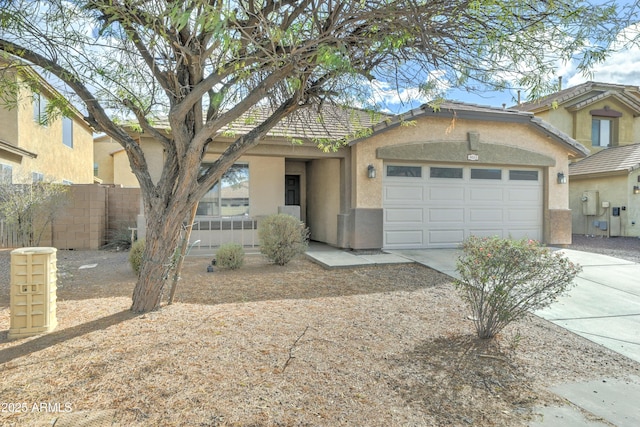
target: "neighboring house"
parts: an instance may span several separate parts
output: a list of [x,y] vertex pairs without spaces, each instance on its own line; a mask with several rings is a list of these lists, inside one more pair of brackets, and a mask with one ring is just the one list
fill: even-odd
[[510,108],[530,112],[554,126],[587,147],[593,153],[608,147],[613,147],[637,143],[640,139],[640,122],[636,119],[640,114],[640,89],[636,86],[589,82],[580,85],[562,90],[544,97],[534,102],[524,103]]
[[[62,96],[34,71],[28,68],[15,69],[10,66],[6,60],[0,60],[0,77],[4,82],[0,87],[2,101],[17,101],[16,105],[4,106],[0,102],[0,168],[4,182],[15,183],[26,183],[43,180],[68,184],[93,184],[93,132],[80,113],[74,109],[69,116],[60,116],[48,122],[45,113],[50,100]],[[24,84],[26,77],[37,82],[37,90],[33,91]],[[12,88],[16,88],[17,94],[10,93]]]
[[637,156],[640,133],[640,88],[636,86],[590,82],[553,93],[533,103],[525,103],[512,108],[532,112],[538,117],[552,124],[589,148],[592,156],[571,165],[569,170],[570,208],[572,212],[572,232],[579,234],[606,236],[640,236],[640,231],[637,224],[640,219],[640,198],[633,188],[639,186],[636,170],[640,160]]
[[[587,156],[588,150],[572,138],[529,113],[446,101],[436,109],[425,106],[398,116],[377,116],[358,110],[325,108],[320,116],[313,110],[307,110],[277,127],[257,146],[251,149],[237,162],[233,174],[214,187],[200,205],[193,239],[212,246],[231,239],[246,244],[255,244],[255,226],[261,217],[281,211],[298,213],[311,229],[311,239],[337,247],[354,249],[455,247],[470,234],[537,239],[549,244],[571,243],[571,213],[568,208],[568,187],[562,177],[567,174],[569,161]],[[245,117],[211,144],[204,161],[214,160],[235,137],[248,131],[256,121]],[[335,151],[319,151],[314,140],[352,135],[357,127],[365,127],[357,139]],[[153,173],[158,176],[163,153],[160,144],[143,134],[137,136],[148,157],[148,163],[158,165]],[[118,157],[125,155],[112,145],[113,150],[104,149],[103,159],[95,159],[99,169],[105,164],[116,170]],[[112,174],[115,182],[130,179],[121,171]],[[109,140],[97,140],[96,144],[110,144]],[[262,113],[257,110],[251,113],[257,119]],[[292,144],[291,137],[302,142]],[[98,176],[108,177],[111,171]]]
[[600,151],[576,163],[570,165],[570,204],[572,211],[574,233],[598,236],[640,236],[640,143],[615,147]]

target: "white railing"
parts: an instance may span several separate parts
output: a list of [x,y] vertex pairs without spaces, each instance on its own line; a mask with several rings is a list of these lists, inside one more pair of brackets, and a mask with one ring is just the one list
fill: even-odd
[[236,243],[246,247],[256,247],[258,243],[257,228],[258,219],[246,216],[222,217],[212,217],[198,216],[195,220],[192,228],[190,241],[195,242],[193,248],[207,248],[218,247],[226,243]]

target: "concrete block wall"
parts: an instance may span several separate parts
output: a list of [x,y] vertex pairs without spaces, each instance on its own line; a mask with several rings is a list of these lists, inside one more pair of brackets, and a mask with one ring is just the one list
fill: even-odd
[[95,184],[80,184],[71,186],[70,193],[70,202],[63,212],[54,221],[51,228],[52,237],[48,243],[43,239],[42,243],[61,249],[73,250],[90,249],[99,249],[109,242],[110,237],[118,230],[126,229],[135,226],[140,204],[139,199],[141,190],[134,188],[125,188]]
[[54,220],[52,228],[53,239],[52,246],[61,249],[98,249],[104,244],[107,221],[107,187],[95,184],[82,184],[70,186],[70,202],[66,209]]
[[108,241],[116,236],[130,235],[128,228],[135,228],[140,208],[140,201],[141,194],[139,188],[108,187],[107,196],[107,225],[106,236]]

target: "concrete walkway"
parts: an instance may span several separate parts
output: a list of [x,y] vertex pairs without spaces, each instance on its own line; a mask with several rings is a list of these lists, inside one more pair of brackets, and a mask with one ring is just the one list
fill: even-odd
[[[640,264],[598,254],[562,249],[563,253],[572,261],[581,265],[584,269],[575,280],[575,287],[553,304],[535,314],[585,338],[604,346],[640,363]],[[530,427],[553,426],[573,427],[590,426],[640,426],[640,378],[634,377],[627,381],[608,379],[593,382],[564,384],[550,390],[575,405],[539,408],[541,419],[531,423]],[[396,263],[411,261],[417,262],[453,277],[457,277],[456,261],[461,252],[455,249],[395,250],[385,254],[362,255],[318,245],[311,246],[307,254],[313,260],[329,268]],[[593,417],[604,420],[604,422],[594,421]],[[592,415],[588,419],[584,411]]]

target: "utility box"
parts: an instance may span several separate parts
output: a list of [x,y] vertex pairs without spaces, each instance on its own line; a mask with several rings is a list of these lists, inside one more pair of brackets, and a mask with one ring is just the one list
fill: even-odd
[[52,331],[57,326],[56,311],[56,276],[57,272],[56,259],[56,249],[48,247],[34,247],[12,250],[11,255],[10,294],[10,328],[8,334],[8,339],[13,339],[31,336]]
[[612,215],[610,218],[610,234],[609,232],[610,237],[616,237],[621,236],[621,217],[618,215]]
[[583,214],[588,216],[593,215],[598,215],[598,210],[599,202],[598,204],[599,195],[598,191],[589,190],[584,192],[581,199],[582,203],[582,208]]

